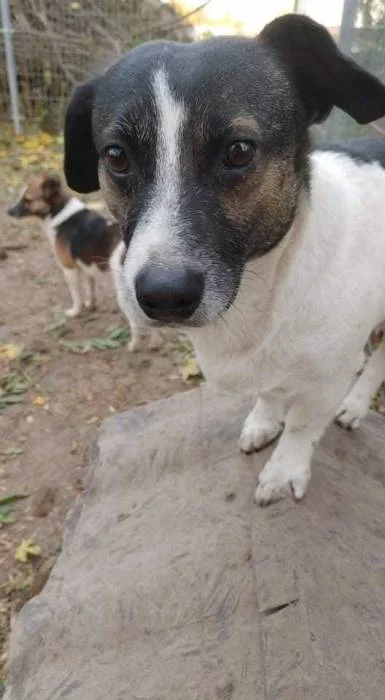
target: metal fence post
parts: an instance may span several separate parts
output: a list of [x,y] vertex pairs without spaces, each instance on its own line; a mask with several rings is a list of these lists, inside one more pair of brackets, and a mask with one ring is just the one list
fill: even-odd
[[2,30],[4,37],[4,41],[6,65],[11,107],[12,118],[16,134],[21,134],[21,126],[19,100],[16,69],[12,38],[12,31],[9,6],[8,0],[1,0]]
[[[338,44],[341,51],[350,57],[352,50],[352,43],[353,33],[355,26],[356,16],[357,12],[358,0],[344,0],[340,31]],[[343,124],[346,117],[339,110],[334,109],[326,124],[326,140],[331,141],[338,135],[340,130],[343,129]]]
[[344,2],[339,41],[339,46],[342,52],[351,56],[353,29],[354,31],[357,12],[358,0],[345,0]]

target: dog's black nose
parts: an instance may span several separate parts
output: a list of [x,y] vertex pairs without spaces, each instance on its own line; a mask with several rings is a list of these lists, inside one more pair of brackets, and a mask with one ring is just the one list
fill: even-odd
[[135,284],[136,297],[141,308],[149,318],[166,323],[179,322],[189,319],[200,304],[203,295],[204,285],[204,279],[202,273],[189,269],[160,269],[156,267],[146,267],[137,276]]

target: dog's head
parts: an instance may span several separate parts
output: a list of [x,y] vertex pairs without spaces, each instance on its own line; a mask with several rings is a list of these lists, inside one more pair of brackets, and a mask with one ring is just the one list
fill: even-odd
[[11,217],[22,218],[32,216],[36,216],[42,218],[54,213],[65,203],[66,197],[60,178],[55,175],[39,174],[30,178],[27,184],[23,189],[16,204],[10,207],[7,212]]
[[306,17],[288,15],[267,25],[258,38],[222,37],[188,45],[157,41],[133,49],[101,77],[77,88],[67,111],[65,133],[65,170],[69,186],[83,193],[101,188],[109,206],[121,224],[128,251],[122,276],[123,294],[129,313],[141,323],[157,322],[201,326],[211,322],[230,307],[237,294],[245,265],[253,257],[262,256],[279,243],[292,225],[300,191],[308,185],[308,126],[325,120],[335,104],[363,124],[385,115],[385,87],[375,78],[341,54],[325,29]]

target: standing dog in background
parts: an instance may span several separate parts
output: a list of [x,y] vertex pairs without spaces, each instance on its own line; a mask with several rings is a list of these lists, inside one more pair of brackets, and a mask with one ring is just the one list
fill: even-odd
[[127,250],[121,276],[121,302],[135,321],[148,327],[167,325],[187,329],[207,380],[232,391],[254,387],[258,402],[245,421],[239,444],[244,452],[261,449],[281,434],[277,446],[260,474],[256,502],[266,504],[291,489],[296,499],[303,498],[309,483],[313,450],[335,414],[342,425],[355,428],[369,409],[370,399],[385,375],[385,342],[375,351],[355,385],[356,371],[362,368],[362,352],[371,331],[385,322],[385,143],[365,140],[345,147],[310,150],[309,126],[324,121],[336,105],[362,125],[385,116],[385,86],[339,51],[327,30],[304,15],[286,15],[268,24],[257,38],[219,37],[192,44],[157,41],[136,47],[100,77],[76,88],[65,118],[65,170],[69,186],[83,193],[101,188],[111,211],[120,223]]
[[[65,278],[72,300],[72,307],[65,312],[67,317],[74,318],[80,314],[83,304],[81,282],[83,276],[85,285],[84,307],[91,310],[95,307],[95,285],[98,272],[105,272],[111,268],[119,305],[129,323],[131,334],[128,349],[133,352],[138,349],[141,336],[138,326],[130,320],[120,298],[120,287],[119,283],[122,266],[122,251],[126,248],[121,240],[119,224],[107,221],[103,216],[86,208],[79,199],[70,195],[63,186],[59,177],[55,175],[41,174],[31,178],[23,190],[17,203],[8,209],[8,215],[18,218],[34,216],[39,218]],[[160,344],[158,331],[153,331],[150,340],[150,348],[156,348]]]

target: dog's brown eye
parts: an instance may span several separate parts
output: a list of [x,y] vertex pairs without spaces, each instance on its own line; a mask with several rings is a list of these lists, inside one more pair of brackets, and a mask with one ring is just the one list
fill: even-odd
[[250,164],[254,158],[256,149],[254,144],[249,141],[235,141],[227,147],[224,157],[224,163],[227,168],[241,168]]
[[110,170],[116,173],[120,174],[126,172],[129,168],[129,159],[123,148],[119,146],[113,145],[106,148],[105,153],[105,160]]

